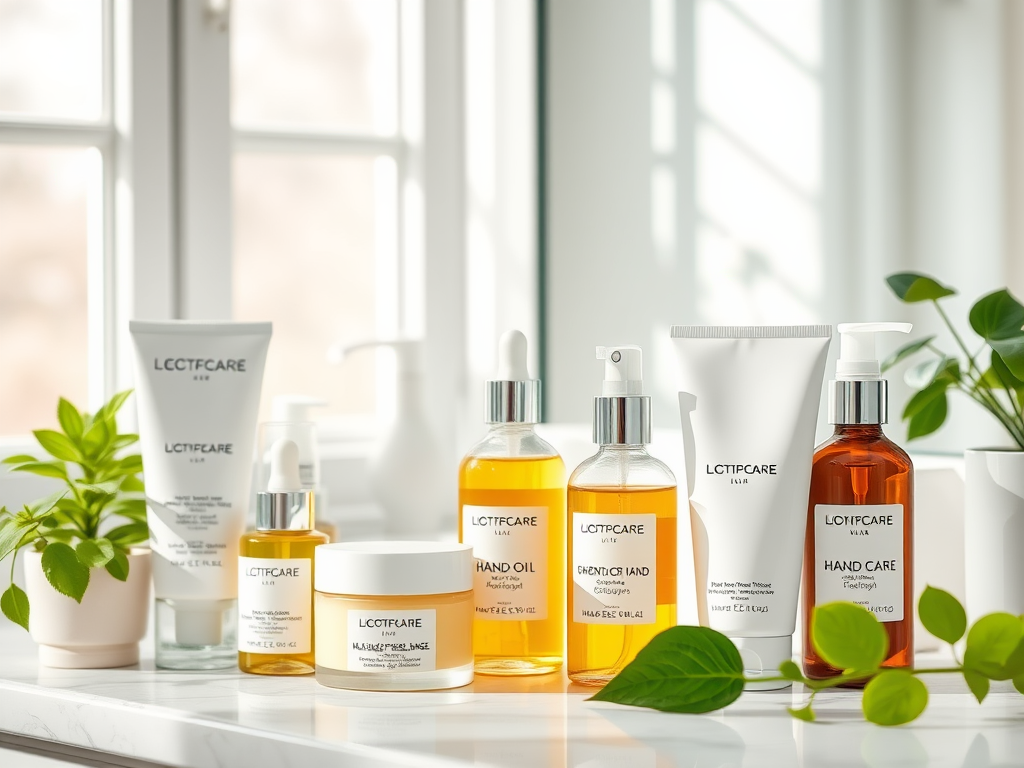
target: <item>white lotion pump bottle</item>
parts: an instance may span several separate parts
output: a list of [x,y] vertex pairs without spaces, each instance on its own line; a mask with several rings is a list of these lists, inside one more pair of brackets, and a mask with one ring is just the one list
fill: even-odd
[[367,470],[371,490],[383,509],[385,534],[390,538],[434,537],[440,534],[445,523],[444,510],[446,491],[446,477],[451,473],[443,460],[441,450],[428,421],[423,397],[422,340],[383,340],[363,342],[340,348],[333,356],[339,361],[357,350],[385,346],[395,350],[397,366],[396,408],[394,418],[381,433],[368,459]]

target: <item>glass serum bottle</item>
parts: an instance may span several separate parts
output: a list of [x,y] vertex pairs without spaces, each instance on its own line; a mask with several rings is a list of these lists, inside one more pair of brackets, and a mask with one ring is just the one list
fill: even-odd
[[642,354],[639,346],[598,347],[597,358],[605,361],[605,378],[600,397],[595,398],[594,441],[601,447],[596,455],[585,461],[573,472],[568,484],[568,596],[567,615],[568,639],[567,674],[572,681],[587,685],[602,686],[624,668],[655,635],[676,624],[676,553],[677,491],[674,473],[645,450],[651,435],[651,398],[642,394]]
[[[811,478],[803,575],[803,668],[810,679],[828,679],[842,672],[826,663],[814,650],[809,634],[815,606],[839,600],[860,604],[876,615],[888,634],[889,646],[885,667],[910,667],[913,663],[914,602],[913,581],[913,468],[909,456],[883,434],[881,425],[887,422],[887,382],[882,378],[875,352],[875,333],[887,331],[910,332],[910,323],[840,323],[841,351],[829,399],[829,422],[835,425],[834,435],[815,450]],[[859,688],[865,681],[849,684]]]
[[238,607],[238,666],[244,672],[268,675],[299,675],[314,673],[313,574],[315,547],[329,542],[326,535],[312,529],[314,517],[314,495],[312,489],[303,489],[299,469],[299,451],[295,442],[281,438],[270,449],[271,470],[267,491],[257,493],[256,531],[245,534],[240,541]]
[[563,461],[553,447],[536,435],[533,426],[540,421],[540,381],[528,378],[526,338],[520,331],[509,331],[500,338],[498,379],[485,384],[485,416],[490,431],[464,458],[459,469],[459,520],[460,542],[472,545],[476,561],[475,576],[474,653],[476,673],[495,675],[522,675],[545,674],[560,669],[563,662],[564,573],[565,565],[565,473]]

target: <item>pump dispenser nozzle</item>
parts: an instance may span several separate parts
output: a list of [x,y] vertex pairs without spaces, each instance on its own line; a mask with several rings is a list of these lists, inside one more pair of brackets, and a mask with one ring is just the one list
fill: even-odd
[[640,347],[631,345],[596,347],[596,359],[605,361],[605,374],[602,386],[602,395],[595,398],[594,442],[600,445],[642,445],[650,442],[651,430],[651,398],[642,394],[642,352]]
[[497,379],[485,382],[485,422],[489,424],[514,423],[532,424],[540,422],[541,385],[539,380],[530,378],[527,365],[527,340],[524,334],[517,330],[508,330],[500,338],[498,344],[498,370]]
[[837,325],[841,338],[840,355],[836,365],[836,379],[830,383],[832,390],[829,402],[829,423],[842,425],[857,424],[887,424],[887,381],[881,378],[880,365],[876,354],[875,334],[881,332],[909,333],[913,326],[909,323],[877,322],[873,323],[845,323]]

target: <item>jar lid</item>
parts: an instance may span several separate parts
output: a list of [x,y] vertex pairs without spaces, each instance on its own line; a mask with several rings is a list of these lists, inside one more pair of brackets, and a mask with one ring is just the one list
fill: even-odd
[[316,591],[338,594],[376,596],[403,596],[454,593],[473,589],[474,558],[471,545],[454,543],[405,541],[381,542],[326,543],[315,548],[314,586]]

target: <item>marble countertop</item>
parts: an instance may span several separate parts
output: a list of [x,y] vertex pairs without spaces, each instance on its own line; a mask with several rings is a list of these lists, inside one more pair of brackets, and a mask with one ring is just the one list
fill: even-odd
[[34,645],[19,628],[0,626],[0,738],[30,738],[111,755],[111,762],[130,765],[139,760],[174,766],[262,766],[316,768],[320,766],[519,766],[565,768],[627,765],[631,768],[674,766],[1005,766],[1024,762],[1024,697],[1001,684],[980,707],[960,682],[945,676],[928,679],[932,693],[928,710],[914,725],[882,729],[862,722],[859,693],[844,691],[818,695],[819,723],[794,722],[784,708],[805,702],[803,690],[746,694],[729,710],[701,716],[675,715],[586,701],[588,693],[558,675],[514,680],[479,678],[472,686],[448,692],[412,693],[351,692],[320,687],[313,678],[264,678],[235,672],[176,672],[155,670],[151,658],[135,667],[111,670],[54,670],[37,666]]

